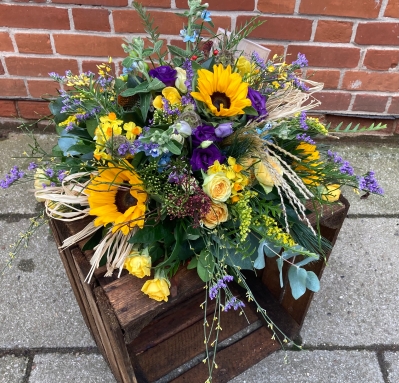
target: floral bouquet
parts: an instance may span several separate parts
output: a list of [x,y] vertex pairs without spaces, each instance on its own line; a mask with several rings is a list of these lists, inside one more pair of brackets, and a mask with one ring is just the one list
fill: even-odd
[[[165,50],[150,16],[139,3],[133,4],[142,19],[148,34],[147,41],[136,37],[122,45],[128,56],[122,62],[123,72],[118,78],[113,74],[111,59],[98,67],[98,74],[66,72],[65,76],[50,74],[62,87],[57,98],[51,101],[50,108],[58,136],[58,142],[51,153],[45,153],[36,141],[32,148],[31,176],[15,166],[0,184],[4,189],[17,181],[34,179],[36,199],[44,202],[46,216],[56,220],[77,221],[89,216],[93,218],[82,231],[65,240],[63,248],[88,238],[84,249],[94,249],[88,281],[100,265],[106,265],[108,276],[125,269],[137,278],[153,276],[143,284],[142,293],[158,301],[168,301],[172,276],[182,267],[196,270],[206,285],[207,299],[215,300],[222,311],[235,310],[242,311],[245,303],[233,295],[228,284],[234,280],[247,289],[248,300],[254,299],[241,270],[259,270],[265,267],[265,257],[276,257],[280,276],[285,262],[289,264],[288,278],[294,298],[299,298],[307,290],[319,291],[319,280],[314,273],[303,268],[307,263],[318,260],[329,249],[329,244],[310,223],[305,203],[310,200],[316,206],[333,203],[339,199],[341,185],[348,185],[367,194],[383,194],[372,172],[357,176],[350,164],[328,148],[319,138],[333,134],[316,118],[307,116],[306,111],[320,103],[311,95],[322,88],[321,84],[299,78],[300,69],[308,64],[303,54],[289,65],[277,56],[267,60],[267,52],[260,49],[245,51],[239,46],[259,23],[255,17],[236,31],[214,33],[208,5],[198,0],[188,0],[189,10],[182,14],[187,20],[180,33],[183,41],[182,46],[168,45]],[[44,215],[31,224],[37,226],[46,219]],[[302,254],[301,261],[295,263],[292,258]],[[210,362],[210,374],[215,364],[214,357]],[[379,125],[367,129],[375,130],[383,127]],[[359,129],[347,127],[347,133]],[[258,310],[268,320],[263,309]]]

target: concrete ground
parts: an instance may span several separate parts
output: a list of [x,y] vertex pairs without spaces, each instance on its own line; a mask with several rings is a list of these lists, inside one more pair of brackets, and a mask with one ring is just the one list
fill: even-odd
[[[380,142],[371,144],[363,143],[354,144],[342,143],[336,146],[341,155],[355,166],[359,171],[373,169],[386,193],[385,197],[371,196],[367,199],[360,199],[350,189],[344,193],[351,203],[351,208],[322,279],[320,292],[316,294],[301,332],[305,350],[301,352],[288,351],[286,364],[283,352],[276,352],[231,381],[235,383],[289,383],[395,383],[399,382],[399,333],[397,323],[399,315],[399,205],[399,147],[394,142]],[[112,375],[90,336],[82,318],[66,276],[53,239],[47,227],[42,227],[34,236],[29,247],[14,260],[13,267],[1,274],[0,317],[0,383],[116,383]],[[29,191],[29,184],[0,191],[0,268],[8,261],[9,246],[28,225],[29,219],[35,215],[39,207]],[[25,159],[9,159],[21,155],[28,142],[26,137],[13,133],[0,141],[0,179],[16,162],[25,168],[29,162]],[[54,144],[54,136],[44,135],[37,137],[49,147]]]

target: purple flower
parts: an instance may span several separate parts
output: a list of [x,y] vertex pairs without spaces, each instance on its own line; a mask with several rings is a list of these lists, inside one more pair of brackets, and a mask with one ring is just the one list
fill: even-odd
[[304,54],[298,53],[297,60],[296,60],[292,62],[292,66],[294,66],[300,68],[307,67],[308,65],[308,61],[305,56]]
[[214,145],[210,145],[209,147],[205,148],[197,148],[193,150],[192,157],[190,161],[191,166],[193,171],[201,170],[206,170],[217,160],[221,163],[224,159],[224,157],[218,148]]
[[14,166],[10,171],[9,174],[6,174],[5,179],[1,180],[0,181],[0,187],[4,189],[10,187],[12,184],[25,176],[25,173],[18,168],[18,166]]
[[219,125],[218,125],[215,130],[215,134],[217,138],[222,139],[226,137],[231,135],[233,132],[232,123],[223,123]]
[[268,114],[267,110],[266,109],[266,98],[257,91],[249,87],[248,90],[248,97],[251,101],[252,107],[257,111],[259,116],[267,116]]
[[32,171],[36,169],[38,166],[35,162],[31,162],[28,167],[28,170]]
[[211,126],[207,126],[205,125],[203,126],[198,126],[193,132],[192,138],[194,147],[195,146],[199,146],[203,141],[217,141],[217,138],[215,132],[215,128]]
[[168,66],[159,66],[159,67],[152,69],[148,72],[151,77],[156,78],[161,81],[167,86],[174,86],[177,75],[177,71]]
[[378,182],[375,177],[375,173],[373,171],[369,171],[364,177],[357,177],[357,179],[359,183],[359,189],[370,193],[374,193],[382,195],[384,192],[383,190],[378,183]]

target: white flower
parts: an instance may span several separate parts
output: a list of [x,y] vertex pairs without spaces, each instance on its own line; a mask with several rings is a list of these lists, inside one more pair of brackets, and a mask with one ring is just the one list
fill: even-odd
[[169,137],[172,139],[176,141],[181,144],[185,143],[184,142],[184,137],[182,135],[178,134],[173,134]]
[[179,134],[185,138],[191,135],[192,133],[192,129],[190,125],[186,122],[185,121],[181,121],[176,123],[173,125],[174,130],[175,128]]
[[187,92],[187,88],[185,84],[186,78],[186,71],[183,69],[178,67],[176,68],[175,68],[177,72],[177,76],[175,82],[175,86],[180,92],[185,93]]
[[204,140],[206,141],[201,142],[200,146],[201,148],[205,148],[209,147],[212,143],[213,145],[213,141],[209,140]]

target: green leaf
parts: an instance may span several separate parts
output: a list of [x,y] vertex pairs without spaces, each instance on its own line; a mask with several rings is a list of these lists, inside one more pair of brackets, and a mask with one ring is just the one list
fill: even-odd
[[145,81],[133,88],[129,88],[122,92],[121,94],[123,97],[127,97],[132,96],[139,93],[144,93],[148,92],[148,83],[149,82]]
[[180,67],[182,65],[183,61],[183,59],[179,57],[174,57],[173,56],[172,61],[175,67]]
[[158,40],[155,44],[153,50],[154,53],[159,53],[161,48],[163,44],[163,40]]
[[251,106],[248,106],[243,109],[243,110],[246,115],[257,116],[258,116],[258,112]]
[[173,140],[171,140],[165,144],[166,147],[172,154],[179,155],[181,154],[181,147],[177,146],[180,144]]
[[212,57],[207,60],[201,64],[202,68],[204,68],[210,70],[210,68],[212,68],[215,63],[215,59],[213,55]]
[[51,102],[50,101],[49,107],[50,111],[54,116],[54,120],[56,124],[57,124],[64,121],[68,118],[68,114],[64,113],[61,113],[61,110],[64,105],[63,104],[62,99],[63,98],[59,97],[57,99]]
[[166,86],[163,82],[156,78],[153,78],[151,82],[148,85],[148,91],[155,91],[160,90],[166,87]]
[[68,148],[68,152],[70,152],[75,151],[83,154],[87,154],[92,152],[94,151],[94,147],[92,145],[76,144],[77,145],[72,145],[72,146]]
[[306,270],[299,267],[293,266],[291,266],[288,271],[288,278],[292,292],[292,296],[296,299],[300,298],[306,291],[307,279],[307,272]]
[[356,126],[352,128],[352,122],[347,125],[344,129],[340,129],[344,122],[340,122],[334,129],[330,129],[331,123],[329,123],[326,127],[330,132],[349,133],[354,133],[370,131],[375,131],[387,128],[387,124],[378,123],[376,126],[373,122],[369,127],[360,127],[360,123],[356,125]]
[[194,259],[193,257],[189,263],[188,262],[187,269],[191,270],[189,269],[192,269],[197,268],[198,262],[198,260],[195,256]]
[[198,259],[197,270],[197,272],[202,281],[207,282],[212,278],[215,263],[213,255],[207,250],[205,249],[201,251],[201,252]]
[[171,54],[174,55],[185,58],[189,57],[191,53],[190,52],[179,47],[174,45],[167,45],[168,48]]
[[90,120],[86,120],[86,127],[87,131],[92,138],[95,136],[95,131],[98,125],[97,119],[88,119]]
[[307,271],[306,286],[308,289],[314,292],[318,292],[320,289],[320,282],[316,274],[315,273],[311,271]]
[[146,120],[150,106],[151,98],[151,93],[140,93],[140,110],[144,121]]
[[137,231],[129,241],[129,243],[151,243],[162,240],[166,237],[174,235],[161,223],[156,225],[147,225]]

